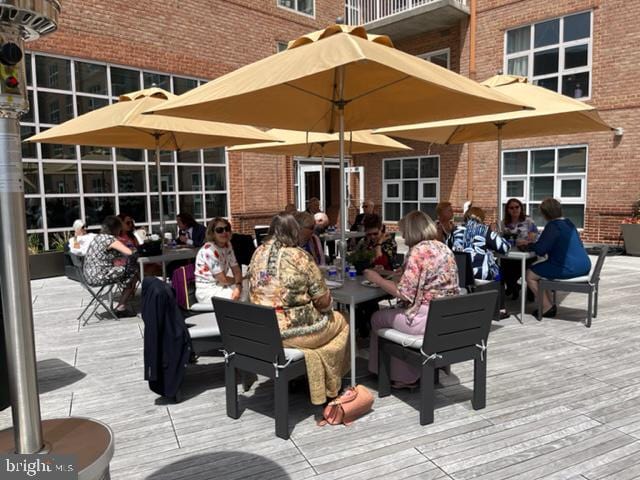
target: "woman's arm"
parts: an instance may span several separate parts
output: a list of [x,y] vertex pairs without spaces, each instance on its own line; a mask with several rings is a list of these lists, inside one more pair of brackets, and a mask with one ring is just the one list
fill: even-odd
[[549,222],[545,227],[537,242],[532,245],[532,250],[539,256],[545,255],[551,251],[557,241],[559,236],[559,232],[553,223],[554,222]]
[[329,289],[324,294],[316,298],[312,301],[316,309],[322,312],[328,311],[332,309],[332,305],[333,301]]
[[384,290],[387,293],[395,297],[403,300],[407,300],[399,291],[396,283],[391,280],[384,279],[381,275],[374,270],[371,269],[367,269],[363,272],[365,277],[369,282],[374,283]]
[[487,249],[495,252],[502,253],[508,253],[510,246],[508,242],[500,235],[497,232],[487,229],[485,236],[485,244]]
[[109,245],[109,248],[117,251],[123,254],[128,256],[132,254],[133,252],[132,250],[125,245],[119,240],[115,240],[114,242]]

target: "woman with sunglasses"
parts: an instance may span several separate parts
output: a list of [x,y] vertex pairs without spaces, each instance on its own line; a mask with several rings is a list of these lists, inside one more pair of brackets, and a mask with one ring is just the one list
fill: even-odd
[[231,243],[231,225],[229,221],[221,217],[217,217],[210,221],[206,230],[206,241],[196,256],[195,270],[196,288],[196,300],[201,303],[210,303],[212,297],[221,297],[236,300],[244,300],[247,295],[246,289],[243,289],[242,271],[236,259]]
[[135,228],[135,224],[133,218],[129,214],[121,212],[118,217],[122,221],[123,227],[120,233],[117,238],[119,240],[130,249],[137,249],[139,246],[139,242],[134,234]]

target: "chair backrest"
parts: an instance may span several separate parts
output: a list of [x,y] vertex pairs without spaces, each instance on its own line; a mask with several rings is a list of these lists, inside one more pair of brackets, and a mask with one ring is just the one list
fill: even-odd
[[240,265],[249,265],[256,248],[254,245],[252,236],[242,234],[234,233],[231,239],[231,243],[236,259]]
[[260,246],[265,236],[267,236],[269,228],[268,226],[255,226],[254,229],[256,238],[256,242],[257,246]]
[[272,363],[277,359],[279,363],[284,363],[285,357],[275,309],[245,302],[240,302],[214,297],[212,300],[224,347],[229,353],[234,353]]
[[467,252],[454,252],[456,263],[458,268],[459,282],[459,288],[467,288],[475,284],[475,280],[473,272],[472,262],[471,255]]
[[69,256],[73,265],[82,284],[88,285],[84,273],[83,265],[84,263],[84,257],[73,253],[69,252]]
[[595,284],[599,283],[600,275],[601,271],[606,257],[608,252],[609,247],[607,245],[603,245],[597,259],[595,267],[590,275],[590,283]]
[[482,344],[483,340],[486,344],[498,297],[498,291],[487,291],[467,295],[447,297],[434,300],[430,303],[427,324],[423,344],[423,350],[424,354],[443,353],[449,351]]

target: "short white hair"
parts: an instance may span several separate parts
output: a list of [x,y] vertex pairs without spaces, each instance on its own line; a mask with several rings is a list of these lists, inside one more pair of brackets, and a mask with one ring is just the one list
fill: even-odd
[[329,224],[329,219],[325,212],[319,212],[314,214],[314,220],[316,224],[320,224],[327,225]]
[[85,226],[85,222],[83,220],[79,219],[78,219],[73,222],[73,227],[74,231],[82,228]]

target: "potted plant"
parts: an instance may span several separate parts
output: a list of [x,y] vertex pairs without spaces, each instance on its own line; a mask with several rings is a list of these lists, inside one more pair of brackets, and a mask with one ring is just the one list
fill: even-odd
[[32,280],[52,277],[64,275],[64,248],[68,240],[70,234],[67,232],[62,232],[54,235],[51,244],[52,249],[48,251],[43,251],[38,234],[30,234],[27,238],[27,247],[29,254],[30,273]]
[[354,251],[347,255],[347,260],[350,264],[354,266],[356,270],[358,275],[361,275],[365,269],[369,268],[375,256],[375,252],[363,246],[358,246]]
[[632,216],[623,219],[621,227],[622,233],[624,239],[625,249],[628,255],[640,256],[640,198],[633,205],[633,209]]

